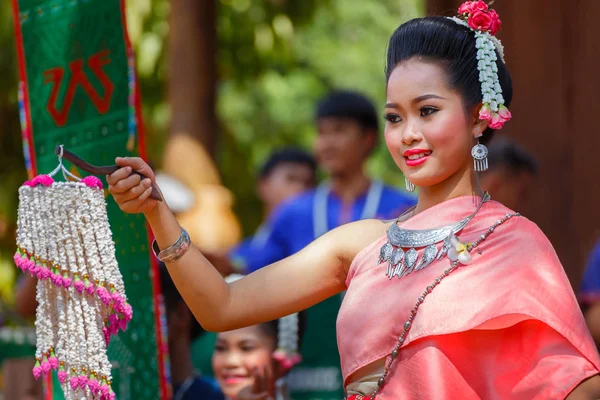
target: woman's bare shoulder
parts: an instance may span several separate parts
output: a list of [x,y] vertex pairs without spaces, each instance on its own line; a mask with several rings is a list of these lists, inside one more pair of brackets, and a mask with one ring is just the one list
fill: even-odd
[[340,226],[331,232],[332,236],[331,239],[335,242],[338,252],[346,267],[348,267],[357,255],[365,248],[385,235],[389,227],[393,222],[392,220],[386,221],[371,219],[366,219]]

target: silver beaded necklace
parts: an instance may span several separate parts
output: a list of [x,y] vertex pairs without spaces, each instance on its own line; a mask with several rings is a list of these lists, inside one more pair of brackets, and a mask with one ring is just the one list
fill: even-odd
[[[385,365],[383,374],[378,381],[376,390],[369,396],[358,395],[355,400],[374,400],[386,383],[386,379],[393,363],[398,357],[400,349],[404,343],[407,336],[412,326],[413,321],[418,312],[420,305],[424,302],[426,297],[440,284],[442,280],[457,269],[461,265],[459,261],[453,261],[451,265],[426,288],[416,301],[415,305],[411,310],[407,320],[404,322],[403,329]],[[497,227],[514,217],[520,216],[520,213],[511,214],[509,213],[489,227],[486,232],[481,235],[476,241],[467,244],[467,251],[471,252],[479,246],[490,234],[494,232]]]
[[[481,202],[473,213],[462,220],[447,226],[422,230],[410,230],[402,228],[398,225],[400,217],[391,225],[387,232],[388,241],[381,247],[378,264],[387,262],[386,275],[390,280],[395,276],[400,278],[427,267],[435,260],[439,260],[446,255],[450,246],[450,238],[460,232],[474,217],[484,204],[491,199],[487,191],[483,196]],[[420,259],[417,249],[425,248]],[[437,243],[444,242],[438,250]]]

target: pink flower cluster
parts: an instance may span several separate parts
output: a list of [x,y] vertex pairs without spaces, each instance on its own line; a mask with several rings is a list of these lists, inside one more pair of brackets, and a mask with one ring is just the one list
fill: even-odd
[[102,303],[114,311],[109,317],[108,323],[106,327],[105,338],[107,345],[111,335],[117,335],[119,329],[125,331],[128,324],[132,317],[133,311],[131,306],[115,288],[111,286],[110,293],[103,284],[95,286],[85,274],[82,280],[78,274],[73,274],[72,278],[66,271],[61,272],[59,265],[39,258],[19,247],[13,257],[16,266],[24,272],[28,272],[39,279],[49,279],[55,286],[67,288],[72,285],[79,293],[86,293],[90,295],[96,294]]
[[281,349],[277,349],[273,354],[273,359],[277,361],[283,367],[285,371],[289,371],[291,368],[301,362],[301,358],[300,354],[296,353],[290,354],[286,351]]
[[512,116],[508,108],[501,104],[498,108],[498,112],[493,112],[489,104],[484,104],[481,109],[479,113],[479,119],[490,121],[488,126],[493,129],[501,129],[505,122],[509,121],[512,117]]
[[[69,383],[72,389],[73,390],[89,388],[89,390],[101,400],[115,400],[115,394],[104,377],[101,383],[96,378],[97,374],[91,372],[89,376],[83,375],[77,375],[73,376],[69,379]],[[61,375],[59,371],[59,379],[62,384],[66,383],[67,375],[64,371]]]
[[[23,186],[35,187],[36,185],[50,186],[54,183],[54,179],[48,175],[43,174],[35,177],[31,180],[24,182]],[[82,183],[91,188],[103,189],[103,185],[99,178],[92,175],[82,178],[81,183]]]
[[482,0],[478,0],[476,1],[468,1],[464,3],[459,7],[458,12],[461,15],[465,17],[469,25],[473,29],[488,32],[492,35],[496,35],[501,28],[502,23],[496,11],[492,9]]

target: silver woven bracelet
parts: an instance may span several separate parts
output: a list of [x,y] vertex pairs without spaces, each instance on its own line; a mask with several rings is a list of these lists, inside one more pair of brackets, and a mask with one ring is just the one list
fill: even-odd
[[154,240],[152,244],[152,248],[154,253],[158,259],[165,263],[170,263],[175,261],[182,257],[190,248],[191,242],[188,232],[182,228],[181,234],[175,243],[164,250],[160,250],[155,240]]

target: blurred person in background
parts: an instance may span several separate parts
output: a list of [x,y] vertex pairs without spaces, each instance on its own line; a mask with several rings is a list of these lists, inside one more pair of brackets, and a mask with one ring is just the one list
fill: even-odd
[[579,295],[580,304],[588,327],[597,345],[600,345],[600,241],[598,241],[591,253],[585,268],[581,284]]
[[162,293],[164,298],[167,322],[168,345],[171,371],[171,380],[173,387],[173,400],[225,400],[223,395],[215,382],[203,376],[194,369],[191,356],[191,345],[193,340],[204,333],[204,331],[193,315],[177,290],[164,264],[160,263],[159,268]]
[[296,347],[301,343],[305,327],[305,315],[301,312],[281,319],[218,334],[212,358],[212,366],[217,382],[228,400],[256,400],[263,399],[286,400],[290,398],[285,380],[288,373],[299,360],[294,357],[295,351],[282,351],[282,343],[293,343],[292,347]]
[[502,137],[491,142],[488,148],[489,152],[488,156],[489,168],[488,170],[480,174],[481,185],[484,190],[488,191],[494,200],[499,202],[508,208],[514,210],[520,210],[522,204],[526,201],[537,174],[537,164],[535,158],[529,153],[515,143]]
[[[272,152],[262,166],[258,174],[257,191],[258,196],[263,204],[265,219],[255,234],[228,251],[220,252],[205,252],[206,257],[216,266],[224,277],[234,273],[246,273],[246,258],[253,252],[261,253],[271,230],[268,219],[276,208],[284,202],[315,186],[316,182],[316,163],[314,159],[308,152],[296,147],[286,147]],[[195,367],[208,376],[212,374],[211,359],[216,340],[216,333],[208,332],[193,342],[192,349],[192,356]]]
[[[312,155],[300,148],[288,147],[272,152],[259,171],[257,190],[258,196],[263,204],[265,221],[271,216],[276,208],[286,201],[316,186],[316,163]],[[246,273],[246,257],[254,251],[261,252],[270,234],[271,228],[268,222],[264,222],[253,236],[245,240],[231,250],[228,257],[233,265],[236,272]]]
[[[297,197],[278,208],[270,220],[271,231],[266,239],[262,251],[247,254],[245,260],[248,273],[298,252],[314,240],[334,228],[357,220],[373,218],[389,219],[397,216],[415,203],[415,198],[366,175],[366,163],[378,140],[380,118],[372,102],[360,93],[340,90],[332,92],[321,100],[316,108],[315,120],[317,133],[313,147],[318,164],[326,175],[326,180],[316,188]],[[342,297],[335,296],[307,310],[307,331],[302,347],[303,362],[290,374],[289,383],[293,399],[311,399],[336,400],[343,397],[339,355],[337,349],[335,324]]]

